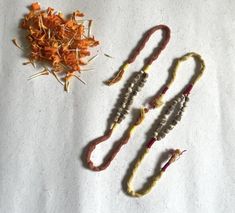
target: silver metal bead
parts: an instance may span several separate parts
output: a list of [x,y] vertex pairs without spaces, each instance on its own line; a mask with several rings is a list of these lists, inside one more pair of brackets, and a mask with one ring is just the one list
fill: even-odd
[[168,109],[165,111],[166,116],[167,115],[169,115],[171,111]]
[[181,119],[181,115],[177,115],[175,118],[175,120],[180,121]]
[[123,108],[119,107],[118,110],[118,111],[120,114],[123,110]]
[[178,116],[182,117],[183,113],[181,110],[180,110],[177,115]]
[[158,136],[158,132],[154,132],[154,137],[156,138]]
[[114,122],[117,122],[119,118],[119,116],[117,116],[114,118]]
[[133,102],[133,98],[130,98],[128,101],[128,105],[131,105]]
[[130,92],[126,92],[124,96],[124,99],[128,99],[130,96]]
[[169,125],[168,128],[170,130],[171,130],[175,127],[173,125]]
[[172,110],[176,107],[173,105],[171,105],[167,108],[171,111],[174,111]]
[[137,74],[134,79],[134,81],[136,81],[137,82],[140,78],[141,74]]
[[133,89],[131,88],[133,87],[128,87],[127,91],[130,93],[131,93]]
[[166,135],[164,132],[161,132],[161,136],[163,139]]
[[165,128],[167,129],[164,129],[164,133],[166,134],[169,133],[169,129]]
[[177,100],[178,104],[179,103],[182,101],[181,97],[178,97]]
[[128,109],[124,109],[123,111],[124,115],[129,113],[129,110]]
[[162,117],[162,119],[166,120],[167,119],[167,115],[165,114],[163,114]]
[[135,96],[137,95],[137,91],[133,91],[132,95]]
[[158,141],[162,139],[160,135],[158,135],[156,139],[158,140]]
[[139,87],[143,87],[144,86],[144,82],[141,82],[139,85]]
[[161,126],[162,125],[166,123],[166,119],[161,119],[160,122]]
[[178,120],[174,120],[170,123],[175,126],[178,122],[176,121]]
[[180,97],[182,101],[183,100],[185,99],[185,95],[183,94],[182,93]]
[[184,102],[183,105],[183,107],[187,107],[187,102]]
[[144,77],[142,78],[147,78],[148,77],[148,73],[144,72],[142,76]]
[[140,82],[144,83],[148,80],[145,78],[144,78],[140,80],[142,81]]
[[187,95],[185,98],[186,103],[187,102],[189,101],[189,97]]
[[130,86],[132,88],[136,85],[133,83],[131,83]]
[[163,124],[159,123],[157,127],[157,130],[160,131],[160,130],[163,126]]
[[129,110],[131,105],[129,104],[127,104],[126,109]]
[[124,99],[122,103],[122,107],[124,105],[127,105],[128,101],[128,99]]

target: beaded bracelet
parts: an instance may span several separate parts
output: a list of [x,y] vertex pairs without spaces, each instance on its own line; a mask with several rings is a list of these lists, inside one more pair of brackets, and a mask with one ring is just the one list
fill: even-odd
[[[199,71],[195,75],[180,96],[177,96],[172,100],[162,116],[160,116],[160,120],[157,124],[153,137],[150,140],[146,145],[143,151],[144,151],[142,155],[138,158],[128,178],[127,185],[127,193],[131,196],[136,197],[140,197],[150,192],[156,184],[168,167],[179,158],[179,157],[185,150],[181,152],[178,148],[171,153],[171,157],[165,165],[161,168],[160,172],[156,174],[152,177],[152,181],[146,186],[142,189],[138,191],[135,191],[132,186],[132,181],[140,165],[154,143],[163,139],[166,135],[168,133],[172,130],[181,119],[186,106],[189,100],[189,95],[194,85],[199,79],[203,73],[205,69],[205,64],[203,60],[199,54],[195,53],[188,53],[177,60],[176,64],[174,68],[174,74],[181,62],[188,60],[192,56],[200,65]],[[151,109],[151,105],[150,108],[141,109],[140,117],[134,125],[134,126],[130,128],[129,134],[127,138],[129,139],[131,134],[133,133],[133,129],[140,125],[140,123],[144,120],[146,113]],[[166,88],[162,91],[165,92]],[[171,119],[168,118],[171,117]]]
[[126,142],[124,141],[116,147],[113,151],[111,156],[99,166],[95,166],[91,159],[91,154],[95,149],[97,145],[105,141],[110,138],[112,134],[114,129],[123,121],[125,117],[129,112],[129,110],[133,102],[133,99],[141,89],[144,85],[147,80],[148,76],[148,72],[151,65],[158,57],[163,50],[164,50],[168,43],[170,39],[170,30],[167,26],[163,25],[157,25],[149,30],[143,37],[136,49],[133,52],[125,64],[124,64],[122,69],[118,72],[116,76],[115,76],[106,83],[109,85],[111,85],[120,81],[124,73],[127,69],[130,64],[134,62],[136,58],[145,46],[152,34],[158,30],[162,30],[164,32],[162,40],[157,48],[155,48],[153,52],[148,59],[147,63],[143,66],[142,70],[138,73],[130,84],[124,96],[122,101],[121,106],[117,111],[111,126],[106,133],[102,136],[92,141],[88,146],[86,152],[86,161],[88,168],[94,171],[100,171],[106,169],[119,151],[120,149]]

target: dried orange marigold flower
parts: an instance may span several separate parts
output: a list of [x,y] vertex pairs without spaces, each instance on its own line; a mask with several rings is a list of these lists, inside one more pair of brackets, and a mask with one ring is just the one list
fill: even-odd
[[[36,2],[31,5],[29,13],[26,15],[21,23],[21,27],[28,31],[27,37],[31,48],[29,57],[29,61],[32,63],[40,61],[50,63],[54,75],[59,76],[65,86],[65,90],[68,90],[69,81],[72,76],[79,78],[76,74],[78,74],[82,71],[81,66],[86,65],[89,61],[89,59],[85,60],[86,56],[90,56],[90,48],[97,46],[99,42],[95,40],[94,36],[90,36],[91,20],[81,20],[84,14],[79,11],[75,11],[67,20],[62,13],[54,11],[54,9],[49,7],[47,10],[41,10],[39,3]],[[88,22],[88,26],[84,26],[86,22]]]

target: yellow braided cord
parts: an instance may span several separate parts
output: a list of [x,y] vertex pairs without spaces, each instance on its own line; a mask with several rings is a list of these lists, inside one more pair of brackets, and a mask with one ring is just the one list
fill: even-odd
[[205,63],[201,56],[198,54],[194,52],[189,52],[191,53],[188,53],[177,60],[176,65],[173,72],[173,78],[175,78],[176,72],[180,64],[185,61],[192,57],[193,58],[200,63],[200,67],[198,71],[198,73],[196,73],[196,78],[190,83],[194,85],[200,78],[202,75],[205,69]]
[[148,65],[142,70],[146,73],[148,73],[151,67],[151,65]]
[[118,73],[113,76],[110,80],[106,81],[107,85],[109,85],[109,86],[114,84],[121,80],[122,79],[125,72],[128,68],[129,67],[129,63],[125,63],[127,64],[124,64],[122,68],[118,71]]
[[[190,52],[178,59],[177,60],[172,72],[170,80],[168,81],[166,85],[168,88],[169,89],[171,85],[172,85],[176,78],[177,73],[179,69],[179,65],[183,62],[187,60],[192,57],[200,63],[200,67],[198,73],[196,74],[196,78],[194,78],[191,82],[192,86],[193,85],[199,80],[203,73],[205,69],[205,63],[201,56],[198,54],[194,52]],[[155,107],[159,107],[163,105],[163,98],[164,94],[159,95],[154,101],[154,103]]]
[[167,82],[167,87],[170,88],[170,87],[173,83],[175,81],[177,72],[178,72],[178,68],[180,64],[180,62],[181,61],[177,60],[173,70],[171,76],[170,80]]
[[144,151],[144,152],[140,157],[135,164],[133,169],[131,173],[127,182],[127,192],[130,196],[135,197],[140,197],[145,195],[149,193],[154,187],[158,181],[161,177],[164,172],[160,171],[159,173],[154,175],[151,183],[146,187],[138,191],[135,191],[133,188],[132,182],[135,176],[140,165],[144,159],[147,154],[148,154],[149,150],[147,147]]

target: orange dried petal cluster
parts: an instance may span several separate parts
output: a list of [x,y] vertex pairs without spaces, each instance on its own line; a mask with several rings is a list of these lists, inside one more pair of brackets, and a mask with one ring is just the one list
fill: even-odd
[[[90,30],[86,28],[82,18],[84,14],[78,11],[74,12],[69,19],[64,18],[63,14],[55,11],[50,7],[46,10],[41,10],[39,3],[33,3],[28,14],[24,18],[20,26],[28,32],[27,38],[30,42],[31,50],[29,58],[31,62],[40,61],[48,61],[52,66],[53,72],[58,73],[62,75],[66,86],[71,77],[77,72],[81,72],[81,66],[88,64],[84,59],[84,58],[91,55],[89,49],[98,45],[100,43],[95,40],[94,36],[90,36]],[[91,23],[91,19],[89,22],[89,28]]]

